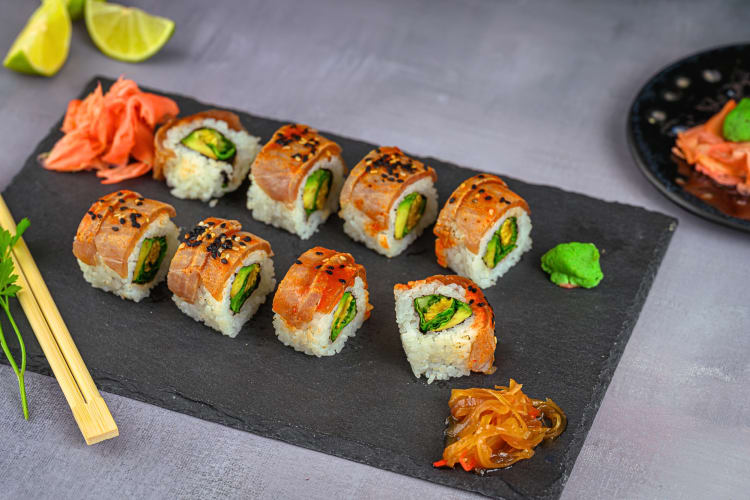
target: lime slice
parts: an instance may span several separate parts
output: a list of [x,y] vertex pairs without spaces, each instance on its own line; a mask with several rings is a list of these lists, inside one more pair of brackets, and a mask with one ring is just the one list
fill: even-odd
[[24,73],[52,76],[61,68],[67,57],[70,44],[72,25],[65,3],[61,0],[43,0],[42,4],[31,16],[28,22],[16,39],[5,57],[3,65],[12,70]]
[[89,34],[96,45],[103,53],[112,58],[128,62],[137,62],[145,60],[157,53],[174,33],[175,23],[169,19],[149,14],[139,9],[126,7],[117,4],[100,2],[93,0],[86,0],[84,12],[86,24]]

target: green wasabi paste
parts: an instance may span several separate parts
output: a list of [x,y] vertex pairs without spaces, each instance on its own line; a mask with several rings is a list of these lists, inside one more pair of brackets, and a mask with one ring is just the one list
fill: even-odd
[[550,274],[550,280],[559,286],[566,288],[574,288],[579,287],[592,288],[597,286],[603,277],[599,262],[599,253],[595,245],[590,243],[571,242],[559,244],[544,254],[541,259],[542,270]]
[[750,141],[750,98],[743,98],[735,108],[727,114],[723,124],[723,134],[726,140],[736,142],[741,142]]

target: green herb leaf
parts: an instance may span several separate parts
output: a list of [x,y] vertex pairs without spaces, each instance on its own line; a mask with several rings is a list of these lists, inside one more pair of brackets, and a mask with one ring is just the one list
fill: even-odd
[[21,399],[24,418],[28,420],[29,416],[24,379],[26,364],[26,351],[23,339],[10,311],[9,299],[16,296],[21,289],[16,283],[18,275],[14,274],[15,269],[12,255],[12,247],[31,224],[25,217],[17,224],[15,236],[5,229],[0,229],[0,306],[5,312],[18,340],[21,352],[21,364],[19,368],[9,349],[0,325],[0,345],[17,377]]

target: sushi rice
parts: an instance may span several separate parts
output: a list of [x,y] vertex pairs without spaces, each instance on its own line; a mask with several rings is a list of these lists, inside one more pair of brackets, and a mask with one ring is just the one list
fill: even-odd
[[[200,199],[203,203],[237,189],[245,179],[255,158],[260,150],[259,138],[251,135],[244,131],[230,129],[224,121],[211,118],[202,118],[183,125],[175,125],[167,131],[164,147],[175,152],[175,157],[170,159],[164,166],[164,175],[173,196],[184,199]],[[180,141],[194,130],[205,127],[215,129],[236,145],[236,153],[233,164],[210,158],[183,145]],[[227,185],[223,186],[227,179]]]

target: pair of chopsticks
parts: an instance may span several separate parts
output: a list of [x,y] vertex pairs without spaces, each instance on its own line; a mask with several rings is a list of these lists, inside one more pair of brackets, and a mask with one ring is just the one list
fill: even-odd
[[[12,249],[12,256],[18,278],[17,284],[21,287],[17,297],[70,407],[74,417],[88,445],[118,436],[119,432],[115,422],[84,363],[32,256],[22,237]],[[16,224],[1,194],[0,196],[0,226],[14,234]]]

